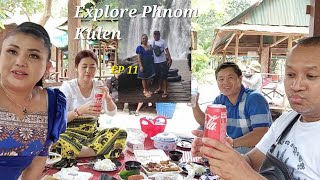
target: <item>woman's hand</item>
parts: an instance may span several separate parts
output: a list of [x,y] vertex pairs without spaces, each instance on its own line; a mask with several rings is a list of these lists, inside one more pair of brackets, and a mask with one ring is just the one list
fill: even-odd
[[141,64],[140,69],[140,71],[143,72],[144,70],[143,66]]
[[231,143],[232,145],[232,139],[227,137],[227,142],[224,144],[216,140],[208,138],[203,138],[202,141],[203,145],[200,149],[200,153],[204,156],[208,158],[210,166],[210,170],[215,174],[219,175],[223,179],[230,179],[234,180],[241,179],[248,179],[248,177],[255,177],[257,174],[250,166],[246,161],[242,155],[232,148]]
[[82,115],[85,114],[97,116],[98,115],[104,113],[103,111],[103,107],[101,106],[97,106],[94,104],[85,104],[77,108],[78,112]]
[[98,88],[103,95],[103,97],[105,97],[109,96],[112,97],[110,96],[109,92],[109,88],[106,86],[101,86],[103,87],[98,87]]

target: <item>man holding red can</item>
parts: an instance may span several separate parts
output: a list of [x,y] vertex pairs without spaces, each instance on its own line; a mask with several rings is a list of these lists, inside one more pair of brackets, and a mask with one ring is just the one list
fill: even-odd
[[[268,103],[261,93],[250,89],[246,89],[242,84],[242,71],[234,62],[227,62],[222,64],[216,69],[215,73],[218,86],[221,93],[214,101],[213,104],[221,104],[226,106],[227,114],[227,133],[233,140],[233,147],[239,152],[244,154],[251,150],[260,140],[267,131],[272,122],[272,119]],[[205,113],[200,108],[197,102],[196,105],[193,109],[194,117],[200,125],[199,129],[203,130],[205,123]]]
[[320,124],[320,98],[319,94],[320,84],[320,36],[317,37],[309,37],[299,42],[293,47],[288,56],[285,65],[284,88],[290,104],[292,111],[284,113],[274,122],[268,131],[261,140],[249,153],[242,155],[237,152],[230,146],[232,139],[226,138],[227,143],[222,143],[216,140],[208,138],[202,138],[202,133],[199,131],[192,132],[198,137],[192,142],[192,156],[203,156],[208,158],[210,170],[224,180],[263,180],[267,179],[284,180],[320,180],[320,170],[319,166],[320,158],[320,142],[318,144]]

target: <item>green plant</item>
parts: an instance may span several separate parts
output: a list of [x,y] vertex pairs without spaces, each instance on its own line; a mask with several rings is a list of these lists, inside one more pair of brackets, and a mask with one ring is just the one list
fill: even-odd
[[207,54],[206,54],[204,50],[199,49],[192,52],[192,75],[196,77],[199,81],[203,81],[203,78],[205,74],[205,72],[204,70],[208,68],[209,59]]

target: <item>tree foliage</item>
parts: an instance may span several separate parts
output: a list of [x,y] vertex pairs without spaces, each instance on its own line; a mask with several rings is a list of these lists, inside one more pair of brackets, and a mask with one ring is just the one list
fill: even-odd
[[225,7],[226,7],[225,9],[227,17],[229,20],[235,17],[240,13],[246,9],[250,6],[250,2],[249,4],[248,0],[227,0],[223,1],[225,2]]
[[[221,26],[229,21],[250,6],[249,0],[223,0],[220,4],[214,3],[210,6],[206,6],[207,9],[201,10],[204,11],[199,13],[199,17],[192,18],[192,24],[193,30],[197,31],[197,35],[198,41],[197,50],[193,51],[192,56],[192,67],[193,72],[197,77],[201,78],[208,67],[209,61],[214,58],[210,56],[210,52],[212,47],[212,41],[215,35],[215,29]],[[199,0],[192,0],[192,5],[200,3]],[[218,2],[211,0],[205,0],[210,2]]]
[[29,18],[30,14],[34,14],[38,12],[42,12],[44,9],[44,5],[42,1],[43,0],[3,0],[1,1],[0,2],[0,7],[2,8],[1,12],[2,11],[8,16],[13,15],[11,14],[16,13],[13,11],[17,11],[21,14],[24,14],[28,16]]
[[0,28],[4,28],[3,21],[4,19],[9,17],[16,13],[18,13],[22,15],[25,15],[28,19],[30,22],[30,16],[37,13],[44,12],[43,16],[41,19],[40,24],[44,25],[51,15],[51,8],[52,0],[46,0],[44,4],[42,0],[4,0],[0,1]]

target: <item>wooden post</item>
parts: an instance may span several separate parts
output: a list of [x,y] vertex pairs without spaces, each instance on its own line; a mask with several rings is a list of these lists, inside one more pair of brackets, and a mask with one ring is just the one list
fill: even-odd
[[311,37],[314,36],[320,36],[320,0],[311,0],[310,18],[309,32],[309,36]]
[[56,82],[59,82],[59,78],[60,78],[62,74],[61,67],[61,58],[60,60],[61,55],[60,57],[61,50],[57,48],[56,51],[55,59],[56,61],[56,72],[58,72],[58,74],[56,74]]
[[269,68],[270,54],[270,48],[268,45],[267,47],[263,47],[261,53],[260,57],[261,65],[262,69],[261,67],[261,72],[263,73],[267,73],[269,72]]
[[101,80],[102,74],[102,69],[101,56],[101,52],[102,54],[101,49],[101,41],[98,41],[99,45],[99,51],[98,55],[99,65],[99,78],[97,79]]
[[60,56],[60,58],[59,58],[61,62],[60,64],[61,66],[61,77],[67,77],[67,74],[65,74],[65,70],[64,67],[65,69],[63,61],[64,55],[64,51],[61,51]]
[[223,53],[223,63],[226,62],[226,50],[224,50]]
[[292,48],[293,42],[293,37],[291,36],[289,36],[288,41],[288,47],[287,51],[289,52]]
[[103,56],[102,60],[103,59],[102,63],[103,61],[103,67],[105,70],[106,64],[105,58],[106,54],[106,43],[104,43],[103,50],[102,52],[104,53],[102,54]]
[[115,48],[115,55],[114,66],[117,66],[118,64],[118,39],[114,39],[115,41],[116,46],[115,44],[116,47]]
[[[258,51],[260,52],[258,52],[259,54],[259,61],[261,65],[262,54],[262,50],[264,45],[263,39],[263,35],[260,35],[260,39],[259,43],[260,43]],[[262,69],[261,71],[263,71]]]
[[238,55],[239,45],[239,36],[240,35],[236,34],[236,40],[235,53],[235,58],[234,62],[237,63],[238,59]]
[[197,50],[197,31],[191,31],[191,42],[192,50]]
[[68,78],[71,79],[76,78],[77,76],[77,74],[75,66],[75,59],[76,55],[81,49],[80,44],[80,40],[76,40],[74,39],[76,35],[76,28],[82,27],[81,26],[81,19],[79,18],[74,18],[74,17],[76,14],[76,6],[81,5],[80,0],[69,0],[68,3],[68,50],[69,54],[68,59]]

